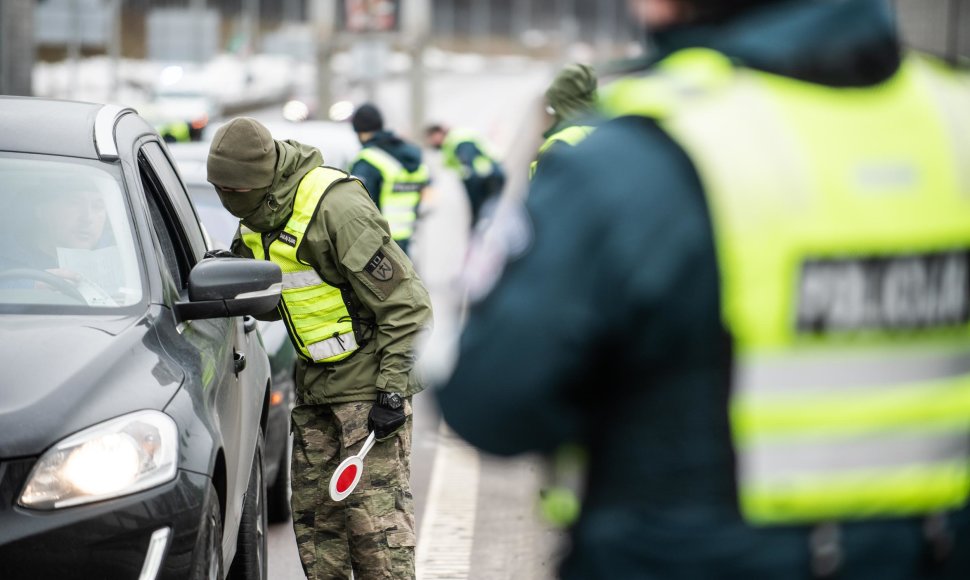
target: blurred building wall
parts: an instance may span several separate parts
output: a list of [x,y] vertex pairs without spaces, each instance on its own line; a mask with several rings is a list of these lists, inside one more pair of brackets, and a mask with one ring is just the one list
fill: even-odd
[[147,15],[146,25],[147,41],[147,57],[152,60],[165,61],[173,61],[206,62],[219,54],[219,38],[220,22],[218,12],[212,9],[196,11],[180,8],[153,8]]
[[626,0],[599,0],[592,2],[581,0],[433,0],[433,20],[434,34],[437,38],[452,42],[460,48],[463,42],[475,43],[483,38],[489,38],[509,48],[539,49],[577,42],[584,42],[591,45],[623,45],[633,40],[637,33],[626,13]]
[[32,94],[31,81],[31,73],[34,62],[33,13],[33,0],[0,0],[0,94],[28,96]]
[[907,43],[915,49],[941,56],[970,58],[970,0],[892,0],[897,12],[901,30]]
[[[584,43],[594,48],[602,58],[637,41],[639,34],[627,15],[625,0],[429,0],[432,11],[432,40],[443,47],[458,50],[521,52],[558,56],[563,46]],[[941,55],[954,51],[970,59],[970,0],[886,0],[896,8],[904,36],[912,47]],[[130,57],[144,57],[147,53],[145,22],[150,11],[154,9],[203,7],[218,12],[221,23],[219,49],[231,48],[233,38],[238,36],[246,5],[253,0],[123,0],[123,55]],[[259,27],[263,32],[275,30],[283,22],[306,22],[312,0],[258,0]],[[0,0],[5,9],[15,10],[29,1],[25,0]],[[38,0],[38,7],[63,0]]]
[[110,41],[112,12],[110,6],[102,0],[46,0],[37,4],[34,10],[34,38],[38,45],[64,45],[75,41],[79,46],[104,49]]
[[[432,37],[457,49],[517,51],[559,47],[563,44],[579,41],[594,44],[620,45],[631,41],[636,35],[626,15],[626,0],[448,0],[430,0],[432,14]],[[259,0],[260,27],[267,31],[284,22],[305,21],[308,17],[311,0]],[[201,0],[124,0],[125,21],[143,19],[152,9],[189,8]],[[204,8],[217,10],[227,28],[240,19],[246,0],[203,0]],[[125,54],[133,48],[126,41]],[[134,28],[129,28],[132,34],[139,32]],[[224,30],[224,34],[231,34],[231,30]]]

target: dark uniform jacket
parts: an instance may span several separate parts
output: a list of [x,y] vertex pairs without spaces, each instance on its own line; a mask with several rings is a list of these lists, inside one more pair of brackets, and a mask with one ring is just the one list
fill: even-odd
[[[567,442],[579,441],[590,450],[588,493],[563,570],[564,579],[811,579],[810,527],[758,529],[747,526],[739,515],[728,414],[732,343],[720,321],[718,266],[708,210],[697,172],[683,150],[650,119],[624,118],[607,123],[577,148],[544,158],[544,174],[534,182],[527,208],[535,232],[532,247],[507,266],[501,282],[471,312],[454,375],[438,394],[445,419],[460,435],[489,452],[505,455],[536,451],[548,453]],[[842,87],[868,87],[891,77],[900,65],[899,41],[886,3],[879,0],[814,1],[794,0],[760,7],[717,27],[695,26],[667,32],[656,39],[662,55],[693,46],[715,48],[747,66],[820,84]],[[922,519],[844,524],[841,528],[842,579],[970,578],[970,514],[964,509],[945,518],[954,543],[944,564],[932,564]]]

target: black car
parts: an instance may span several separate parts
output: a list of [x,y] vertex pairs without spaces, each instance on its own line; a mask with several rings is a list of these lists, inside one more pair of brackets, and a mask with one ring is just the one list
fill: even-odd
[[[297,355],[282,321],[269,322],[259,321],[259,328],[270,362],[272,381],[268,421],[264,433],[264,467],[268,490],[267,500],[269,521],[274,524],[288,521],[290,513],[290,454],[292,447],[290,432],[290,414],[295,404],[295,379]],[[214,187],[206,179],[206,161],[210,144],[206,142],[169,144],[169,150],[186,187],[188,194],[213,245],[221,249],[228,249],[238,227],[238,220],[223,208]]]
[[280,268],[268,262],[205,257],[209,244],[164,143],[150,126],[131,109],[83,103],[0,97],[0,578],[174,579],[266,577],[266,481],[263,475],[263,433],[268,421],[271,394],[269,362],[253,317],[277,306],[281,289]]

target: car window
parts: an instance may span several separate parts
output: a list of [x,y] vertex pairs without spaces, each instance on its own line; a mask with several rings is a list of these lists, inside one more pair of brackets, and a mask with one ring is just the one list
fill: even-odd
[[167,156],[157,142],[148,142],[142,149],[142,153],[159,181],[173,206],[179,219],[182,223],[182,228],[191,249],[191,254],[195,261],[201,260],[207,248],[205,238],[194,210],[182,183]]
[[132,223],[119,168],[99,162],[57,157],[0,153],[0,306],[23,305],[26,312],[53,312],[64,306],[98,310],[130,306],[141,302],[143,294],[142,273],[134,239]]
[[138,157],[139,170],[146,196],[153,227],[157,235],[165,264],[178,289],[185,289],[191,269],[197,261],[183,228],[184,223],[180,218],[171,199],[166,194],[161,181],[147,157],[143,148]]
[[179,253],[171,236],[170,229],[166,222],[165,216],[154,195],[149,195],[147,201],[153,229],[157,237],[162,254],[163,265],[171,277],[177,288],[181,289],[186,286],[187,266],[184,259],[179,257]]
[[238,228],[239,220],[233,216],[222,206],[214,187],[210,184],[195,184],[189,183],[187,187],[190,196],[203,224],[208,231],[217,247],[227,249],[229,248]]

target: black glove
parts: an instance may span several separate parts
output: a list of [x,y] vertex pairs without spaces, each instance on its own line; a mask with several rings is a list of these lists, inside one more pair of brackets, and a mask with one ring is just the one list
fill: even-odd
[[218,258],[241,258],[237,255],[228,250],[222,249],[217,249],[215,250],[210,250],[204,253],[203,259]]
[[368,429],[374,431],[378,440],[386,440],[405,424],[407,418],[405,414],[404,399],[399,393],[387,393],[381,392],[378,397],[368,416]]

